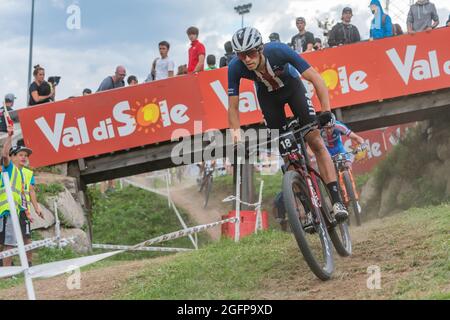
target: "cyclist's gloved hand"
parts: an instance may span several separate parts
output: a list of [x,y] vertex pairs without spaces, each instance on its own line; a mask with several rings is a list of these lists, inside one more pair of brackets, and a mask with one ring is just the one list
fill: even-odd
[[335,125],[335,117],[333,113],[329,111],[325,111],[327,112],[323,112],[318,116],[318,120],[320,127],[330,126],[331,127]]

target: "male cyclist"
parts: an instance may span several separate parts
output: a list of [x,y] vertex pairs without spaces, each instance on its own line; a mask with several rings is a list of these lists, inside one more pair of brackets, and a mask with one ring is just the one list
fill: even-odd
[[[237,55],[229,64],[228,75],[228,83],[229,107],[228,111],[229,125],[233,133],[234,142],[240,141],[239,94],[240,81],[242,78],[253,80],[256,84],[258,99],[267,127],[271,129],[287,130],[287,121],[284,109],[285,104],[289,105],[294,114],[298,119],[300,126],[304,126],[316,121],[316,114],[312,103],[300,78],[300,74],[314,86],[321,104],[322,113],[318,118],[320,126],[333,121],[327,87],[318,72],[286,44],[273,42],[264,45],[260,32],[254,28],[248,27],[236,31],[232,39],[232,46]],[[348,212],[343,204],[339,193],[336,175],[332,160],[323,142],[318,129],[314,129],[307,133],[305,139],[316,156],[320,172],[324,179],[331,194],[333,203],[333,211],[338,222],[345,221],[348,217]]]
[[350,138],[354,142],[360,145],[364,144],[364,139],[360,136],[351,131],[346,125],[336,120],[334,126],[330,123],[325,125],[321,130],[321,134],[325,144],[329,152],[332,157],[336,155],[341,153],[346,155],[347,162],[346,164],[349,168],[353,160],[351,155],[348,154],[344,147],[342,140],[342,136],[344,135]]

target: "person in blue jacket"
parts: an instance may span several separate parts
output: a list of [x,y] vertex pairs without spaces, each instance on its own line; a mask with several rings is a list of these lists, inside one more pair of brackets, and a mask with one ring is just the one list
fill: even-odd
[[373,13],[374,17],[371,23],[370,32],[370,39],[379,39],[393,36],[393,28],[391,19],[389,15],[385,14],[379,0],[372,0],[370,3],[370,9]]

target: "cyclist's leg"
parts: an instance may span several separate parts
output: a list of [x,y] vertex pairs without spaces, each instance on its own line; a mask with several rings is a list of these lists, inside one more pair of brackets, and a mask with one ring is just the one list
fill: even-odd
[[286,102],[282,100],[279,94],[265,92],[265,89],[259,89],[257,93],[258,99],[264,119],[266,126],[269,130],[280,130],[287,125],[286,115],[284,110],[284,106]]
[[[325,145],[318,129],[310,131],[306,136],[305,139],[316,157],[320,173],[326,184],[330,192],[333,204],[333,210],[338,220],[343,220],[348,217],[348,213],[343,203],[339,192],[335,169],[330,155]],[[292,111],[299,120],[300,126],[304,126],[308,124],[313,123],[316,119],[316,114],[312,103],[308,96],[305,88],[303,84],[299,79],[293,82],[294,90],[290,96],[288,103]]]

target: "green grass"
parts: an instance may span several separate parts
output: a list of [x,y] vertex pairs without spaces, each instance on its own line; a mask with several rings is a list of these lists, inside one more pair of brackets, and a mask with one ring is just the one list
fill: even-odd
[[273,269],[278,267],[286,253],[286,249],[279,249],[286,246],[286,242],[290,241],[290,236],[276,231],[270,231],[259,235],[246,238],[237,244],[230,240],[224,240],[199,251],[178,255],[168,263],[159,263],[146,270],[141,274],[130,281],[123,293],[115,297],[119,299],[216,299],[252,299],[252,293],[260,287],[264,278],[271,273]]
[[[400,281],[397,286],[395,294],[398,299],[414,299],[418,297],[424,297],[430,299],[450,299],[450,285],[449,281],[450,277],[450,204],[439,206],[408,210],[408,222],[412,227],[423,228],[426,235],[430,235],[425,238],[421,247],[416,249],[417,251],[413,252],[415,260],[414,265],[419,264],[425,264],[426,268],[412,272],[409,277]],[[445,292],[441,291],[446,287]]]
[[[268,283],[277,283],[283,280],[295,281],[303,273],[298,271],[303,269],[310,274],[296,247],[291,235],[272,230],[267,232],[249,237],[236,244],[229,240],[224,240],[195,252],[181,254],[147,267],[138,275],[130,279],[114,297],[116,299],[140,300],[145,299],[191,300],[204,299],[259,299],[261,293],[266,292]],[[397,276],[394,285],[389,286],[388,299],[449,299],[450,259],[450,239],[449,235],[450,217],[450,204],[420,209],[413,209],[399,215],[385,219],[385,225],[369,232],[370,241],[363,242],[355,247],[356,254],[381,250],[395,250],[399,238],[418,234],[414,244],[401,253],[401,260],[386,261],[381,263],[382,272],[396,272]],[[356,292],[354,298],[374,298],[366,295],[375,293],[366,291]],[[406,276],[400,271],[405,268],[409,269]],[[391,251],[384,251],[376,254],[389,254]],[[366,269],[365,265],[354,270]]]
[[61,170],[56,166],[45,166],[47,167],[42,167],[35,169],[35,172],[42,172],[56,174],[61,174]]
[[36,187],[37,201],[43,204],[44,204],[47,197],[51,196],[55,196],[64,191],[64,186],[61,184],[57,184],[53,183],[51,184],[37,184]]
[[[93,225],[94,243],[105,244],[134,245],[157,236],[180,230],[182,227],[173,210],[168,207],[167,199],[137,188],[130,186],[123,189],[107,194],[106,196],[101,194],[97,188],[89,188],[89,194],[93,202]],[[148,253],[136,253],[124,253],[112,259],[125,260],[130,260],[154,257],[162,254]],[[166,246],[188,248],[192,248],[192,242],[186,237],[162,244],[162,246]],[[209,242],[209,237],[204,232],[199,235],[199,242],[201,245]],[[179,208],[180,213],[188,226],[195,226],[190,221],[188,216]]]

